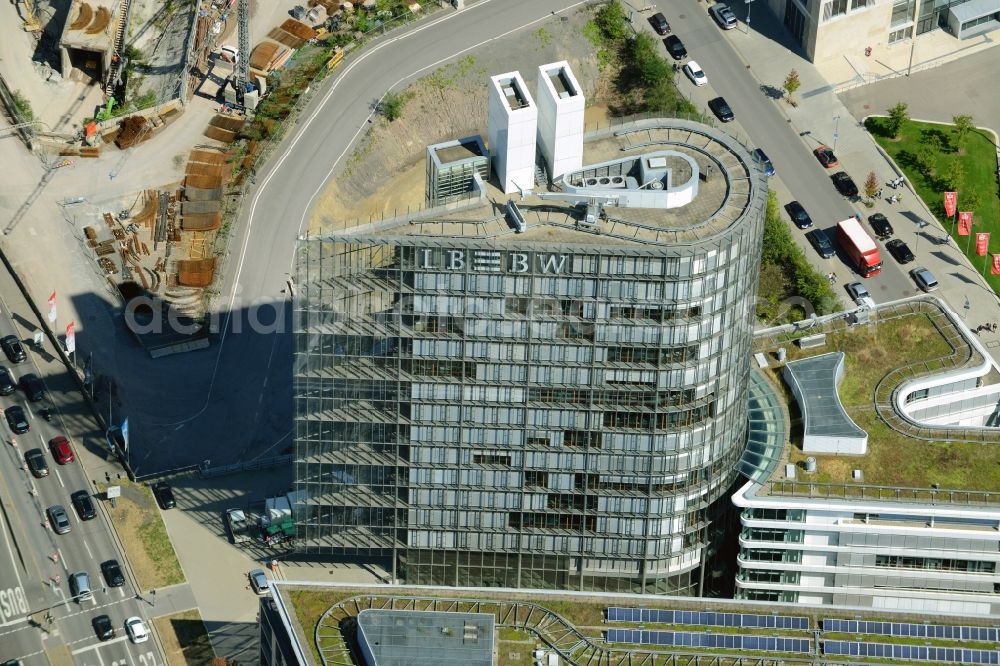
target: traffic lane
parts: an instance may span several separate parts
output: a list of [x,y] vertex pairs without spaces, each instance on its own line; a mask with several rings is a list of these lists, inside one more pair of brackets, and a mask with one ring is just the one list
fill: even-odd
[[122,621],[116,625],[116,637],[108,641],[83,644],[79,647],[74,646],[71,653],[77,666],[164,666],[165,661],[155,650],[155,644],[151,640],[138,644],[133,644],[125,634]]
[[[125,619],[136,616],[141,617],[149,630],[150,621],[146,618],[146,609],[144,604],[132,597],[124,599],[110,599],[98,590],[90,600],[71,600],[60,610],[64,611],[55,618],[62,642],[74,651],[85,652],[89,649],[98,650],[103,656],[106,648],[110,648],[111,654],[120,653],[123,647],[137,655],[148,651],[157,652],[156,643],[151,641],[133,646],[127,637],[124,627]],[[93,620],[100,615],[108,615],[116,637],[108,641],[101,641],[94,630]]]

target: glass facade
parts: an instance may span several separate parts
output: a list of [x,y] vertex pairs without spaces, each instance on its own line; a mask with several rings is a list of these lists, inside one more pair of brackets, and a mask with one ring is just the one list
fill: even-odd
[[[299,249],[295,319],[295,485],[308,499],[294,511],[299,541],[307,553],[384,557],[394,576],[406,583],[576,589],[676,594],[699,594],[703,565],[716,552],[746,435],[749,362],[766,188],[745,197],[744,215],[714,236],[684,244],[562,244],[512,237],[502,241],[444,236],[347,234],[305,240]],[[763,183],[755,168],[742,166],[744,182]]]

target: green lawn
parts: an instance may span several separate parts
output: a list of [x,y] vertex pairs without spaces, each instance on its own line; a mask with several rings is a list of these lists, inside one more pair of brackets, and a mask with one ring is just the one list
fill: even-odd
[[[976,256],[974,238],[958,236],[951,219],[946,218],[943,203],[943,192],[946,188],[940,181],[948,166],[954,160],[960,160],[964,167],[964,186],[958,190],[958,210],[963,212],[963,191],[979,191],[980,203],[973,210],[973,232],[991,232],[989,252],[1000,253],[1000,196],[998,196],[996,147],[992,135],[985,131],[977,130],[970,133],[963,151],[959,152],[953,126],[912,121],[905,122],[899,140],[891,138],[885,128],[886,118],[873,117],[866,120],[866,127],[881,147],[892,157],[928,207],[954,237],[962,251],[969,256],[973,266],[982,273],[985,258]],[[941,145],[935,153],[931,171],[923,174],[917,167],[916,157],[921,145]],[[986,274],[987,281],[996,293],[1000,293],[1000,277]],[[900,210],[908,210],[905,195]]]

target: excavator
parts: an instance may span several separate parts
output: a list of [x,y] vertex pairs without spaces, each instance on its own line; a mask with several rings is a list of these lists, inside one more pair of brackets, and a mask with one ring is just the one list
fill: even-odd
[[33,0],[19,0],[23,6],[21,13],[23,28],[26,32],[38,32],[42,31],[43,27],[36,17]]

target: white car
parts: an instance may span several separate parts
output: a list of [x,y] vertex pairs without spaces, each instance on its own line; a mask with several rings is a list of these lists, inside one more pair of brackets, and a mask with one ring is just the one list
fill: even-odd
[[708,84],[707,77],[696,61],[690,60],[683,68],[685,75],[697,86],[702,86]]
[[870,308],[874,308],[876,304],[867,288],[859,282],[852,282],[845,287],[858,306]]
[[226,62],[235,64],[238,62],[239,52],[237,47],[230,45],[224,45],[220,48],[219,57]]
[[146,642],[149,638],[149,633],[141,618],[135,616],[127,619],[124,625],[127,634],[133,643],[139,643]]

